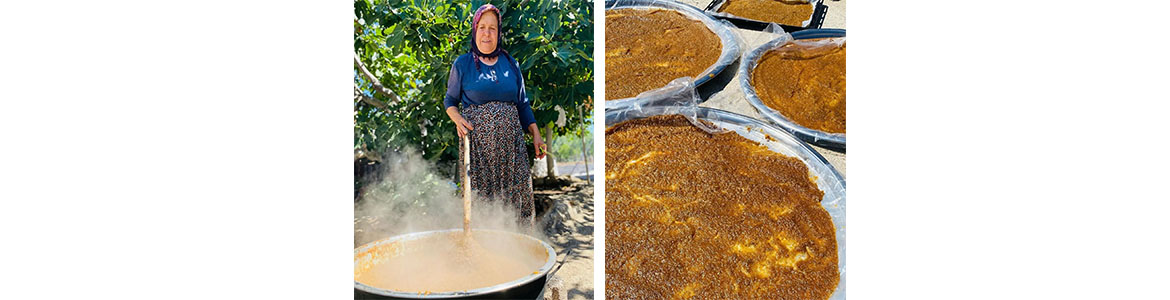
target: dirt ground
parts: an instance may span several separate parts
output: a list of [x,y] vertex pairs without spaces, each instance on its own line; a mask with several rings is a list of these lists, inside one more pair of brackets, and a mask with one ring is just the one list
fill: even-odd
[[559,258],[564,257],[564,265],[555,273],[546,286],[544,295],[545,299],[594,299],[593,269],[594,261],[594,216],[593,185],[586,181],[573,178],[568,186],[549,188],[536,187],[534,197],[537,202],[543,202],[551,207],[546,213],[540,216],[539,222],[558,254]]

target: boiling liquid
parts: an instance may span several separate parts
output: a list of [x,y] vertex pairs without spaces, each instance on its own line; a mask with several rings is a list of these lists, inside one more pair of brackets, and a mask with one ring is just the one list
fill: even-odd
[[429,293],[462,291],[487,287],[512,281],[537,272],[547,260],[547,250],[536,241],[506,233],[473,231],[470,237],[460,230],[429,235],[417,239],[384,244],[358,254],[354,280],[373,287],[402,292]]

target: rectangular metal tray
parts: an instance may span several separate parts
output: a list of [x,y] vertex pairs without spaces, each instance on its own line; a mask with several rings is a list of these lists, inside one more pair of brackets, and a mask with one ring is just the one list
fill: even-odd
[[[828,8],[823,1],[815,1],[814,10],[808,26],[804,26],[788,24],[777,24],[786,32],[792,32],[809,29],[821,28],[828,10]],[[727,20],[737,27],[743,29],[758,31],[763,31],[770,23],[761,21],[736,17],[728,17],[711,15],[712,17],[723,20]],[[704,10],[713,13],[718,12],[718,9],[728,0],[712,0],[708,6]]]

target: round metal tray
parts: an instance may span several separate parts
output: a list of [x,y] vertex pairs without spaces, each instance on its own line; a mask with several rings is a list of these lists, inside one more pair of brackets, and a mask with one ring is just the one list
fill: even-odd
[[[740,54],[740,45],[730,27],[706,14],[702,10],[690,5],[673,1],[645,0],[606,0],[606,10],[624,8],[637,8],[648,9],[653,8],[674,10],[692,19],[700,21],[721,39],[722,49],[720,56],[714,64],[710,66],[700,75],[694,79],[694,86],[700,86],[713,78],[737,60]],[[634,97],[604,101],[606,109],[618,109],[638,104],[646,104],[654,102],[654,99],[649,99]]]
[[[777,127],[749,117],[726,111],[697,106],[694,110],[698,119],[709,121],[721,128],[733,131],[746,138],[764,145],[774,152],[799,159],[805,163],[819,188],[824,192],[821,204],[830,215],[834,224],[838,249],[838,264],[840,280],[830,299],[845,299],[846,273],[846,258],[845,254],[846,240],[846,196],[845,181],[840,175],[820,154],[788,132]],[[681,110],[677,107],[651,106],[636,110],[630,109],[607,111],[605,120],[607,128],[619,122],[656,115],[668,114]]]
[[[802,140],[808,143],[836,151],[844,152],[846,148],[846,135],[842,133],[829,133],[808,128],[793,122],[775,110],[765,105],[759,97],[751,83],[751,74],[761,57],[768,51],[781,46],[792,41],[786,35],[772,40],[752,50],[744,56],[743,63],[739,67],[738,73],[740,80],[740,84],[749,103],[762,115],[768,120],[778,125],[785,130],[794,134]],[[794,39],[809,39],[833,37],[845,37],[845,29],[810,29],[795,32],[791,34]]]

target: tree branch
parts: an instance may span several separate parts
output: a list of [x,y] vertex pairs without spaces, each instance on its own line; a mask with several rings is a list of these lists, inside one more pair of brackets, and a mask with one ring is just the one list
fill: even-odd
[[354,90],[354,99],[359,100],[368,104],[376,107],[384,111],[388,110],[387,109],[387,105],[376,99],[367,96],[362,93],[355,85]]
[[[366,67],[360,60],[356,53],[355,54],[354,59],[355,65],[360,71],[362,76],[372,83],[374,91],[392,99],[389,105],[393,105],[400,102],[400,98],[395,93],[384,86],[379,81]],[[379,105],[371,103],[372,105],[378,106],[384,108],[386,104]],[[370,98],[363,95],[361,96],[364,98]],[[370,100],[377,101],[376,99],[372,99]],[[370,103],[368,100],[367,103]]]

